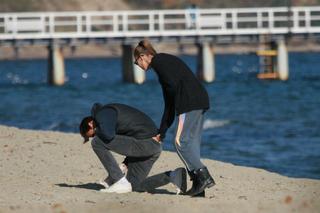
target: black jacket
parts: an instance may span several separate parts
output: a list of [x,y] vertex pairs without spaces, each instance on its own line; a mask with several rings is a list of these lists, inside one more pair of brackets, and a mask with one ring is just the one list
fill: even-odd
[[93,105],[91,112],[92,115],[96,124],[96,135],[102,140],[106,142],[112,140],[115,135],[123,135],[133,137],[137,139],[145,139],[153,137],[157,134],[157,128],[154,122],[147,115],[140,111],[132,107],[122,104],[115,104],[102,105],[97,103]]
[[163,139],[167,130],[172,124],[175,118],[175,114],[179,115],[193,110],[197,110],[201,109],[205,110],[209,109],[209,98],[207,93],[205,89],[190,69],[182,60],[175,56],[163,53],[159,53],[153,57],[150,65],[154,70],[158,76],[163,91],[163,95],[165,103],[165,107],[160,126],[159,133]]

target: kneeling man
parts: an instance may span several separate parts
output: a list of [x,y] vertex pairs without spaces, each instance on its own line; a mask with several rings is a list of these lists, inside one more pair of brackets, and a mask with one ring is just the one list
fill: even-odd
[[[172,171],[168,171],[151,177],[147,177],[154,163],[159,157],[162,150],[162,144],[153,139],[158,133],[157,127],[152,120],[144,113],[132,107],[122,104],[112,104],[102,105],[97,103],[92,106],[91,116],[84,117],[79,127],[80,133],[84,139],[84,144],[88,141],[90,137],[93,137],[92,143],[92,147],[94,151],[107,171],[109,175],[102,183],[106,188],[101,190],[102,192],[113,193],[125,193],[133,191],[151,191],[156,188],[172,182],[177,188],[177,193],[185,193],[187,187],[186,172],[185,168],[179,168]],[[126,173],[120,167],[110,151],[115,152],[126,157],[123,163]]]

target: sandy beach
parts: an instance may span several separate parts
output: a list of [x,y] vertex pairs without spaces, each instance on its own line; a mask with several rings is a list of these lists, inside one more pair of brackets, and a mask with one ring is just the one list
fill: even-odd
[[[80,136],[75,134],[45,131],[22,130],[14,127],[0,126],[0,144],[1,148],[0,163],[0,213],[7,212],[57,212],[61,213],[74,212],[159,212],[276,212],[320,212],[320,180],[290,178],[261,169],[244,167],[208,159],[203,160],[215,178],[217,185],[206,191],[206,198],[191,198],[187,196],[175,195],[175,188],[169,185],[152,193],[107,194],[99,192],[100,186],[96,182],[107,175],[91,148],[90,143],[83,145]],[[164,151],[152,170],[151,174],[173,169],[182,165],[175,153]],[[123,157],[117,155],[117,160],[121,161]]]

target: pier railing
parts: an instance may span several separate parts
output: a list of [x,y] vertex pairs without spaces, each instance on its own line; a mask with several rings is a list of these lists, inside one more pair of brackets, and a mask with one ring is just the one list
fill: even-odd
[[92,11],[76,12],[43,12],[21,13],[0,13],[0,40],[39,39],[82,38],[125,38],[144,37],[199,36],[238,35],[281,34],[293,33],[291,34],[307,34],[320,33],[320,7],[291,7],[290,9],[286,7],[279,7],[275,8],[250,8],[216,9],[156,10],[126,11],[106,11],[96,12]]

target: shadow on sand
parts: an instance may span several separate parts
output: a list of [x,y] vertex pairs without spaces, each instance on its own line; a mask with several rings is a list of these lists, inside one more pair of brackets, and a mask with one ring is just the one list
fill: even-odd
[[[91,190],[98,191],[101,189],[104,189],[105,187],[97,183],[89,183],[79,184],[75,184],[59,183],[60,184],[55,184],[56,186],[63,187],[76,188],[87,189]],[[163,189],[153,189],[155,190],[149,192],[147,193],[154,194],[163,194],[172,195],[176,195],[176,193],[168,191],[169,190]]]
[[92,190],[99,191],[99,190],[105,188],[101,185],[96,183],[92,183],[78,184],[70,184],[64,183],[60,183],[58,184],[54,184],[57,186],[64,187],[75,188],[79,188]]

